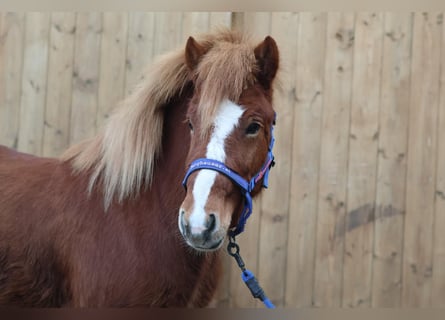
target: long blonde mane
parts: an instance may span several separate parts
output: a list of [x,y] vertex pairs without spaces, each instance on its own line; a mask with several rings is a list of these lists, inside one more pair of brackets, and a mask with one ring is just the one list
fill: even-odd
[[174,97],[181,93],[184,87],[191,79],[195,79],[197,87],[201,89],[198,111],[204,128],[208,128],[212,122],[221,101],[226,98],[237,101],[245,88],[254,82],[255,62],[254,47],[247,36],[233,31],[223,30],[215,33],[204,35],[196,40],[207,50],[194,72],[186,67],[184,47],[162,56],[148,69],[143,80],[129,96],[115,109],[102,131],[96,137],[72,147],[62,155],[62,160],[71,162],[76,172],[90,172],[89,192],[101,181],[103,185],[105,209],[109,206],[115,196],[121,201],[132,194],[137,194],[144,184],[150,185],[156,160],[162,151],[162,137],[164,118],[163,106]]

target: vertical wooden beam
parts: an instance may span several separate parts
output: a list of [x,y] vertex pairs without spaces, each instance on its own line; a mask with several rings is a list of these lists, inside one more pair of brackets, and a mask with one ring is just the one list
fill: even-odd
[[26,27],[23,68],[22,85],[22,92],[20,114],[20,127],[18,145],[18,150],[37,155],[41,155],[43,147],[43,126],[45,115],[46,92],[47,86],[48,49],[49,37],[50,13],[43,13],[31,12],[26,14]]
[[437,137],[438,151],[436,165],[436,178],[435,205],[434,232],[433,272],[432,285],[432,301],[431,305],[434,307],[443,307],[445,300],[445,233],[443,230],[445,226],[445,165],[445,146],[443,140],[445,137],[445,29],[445,25],[443,21],[443,13],[437,16],[437,24],[442,25],[441,58],[440,62],[441,78],[441,85],[439,95],[440,100],[439,105],[439,109],[438,132]]
[[210,12],[210,25],[209,23],[210,30],[221,28],[221,27],[230,29],[232,21],[232,13],[230,12]]
[[298,39],[298,48],[296,72],[296,82],[293,138],[291,146],[292,152],[292,177],[290,189],[290,205],[287,262],[286,299],[288,306],[299,307],[307,307],[312,305],[312,299],[314,280],[314,274],[317,204],[321,133],[322,106],[324,97],[323,79],[325,60],[326,30],[326,14],[316,13],[301,13],[299,18]]
[[209,29],[210,25],[210,12],[183,12],[182,27],[182,36],[181,38],[184,45],[189,36],[195,36],[202,33],[206,33]]
[[416,13],[414,19],[412,60],[409,126],[409,141],[407,167],[408,172],[407,177],[404,254],[403,263],[402,305],[412,307],[425,307],[431,304],[432,281],[434,204],[436,187],[437,127],[439,96],[440,58],[440,52],[442,25],[437,23],[442,14],[430,13]]
[[346,215],[347,171],[349,131],[351,102],[353,53],[354,43],[354,13],[329,13],[327,19],[327,28],[324,82],[323,117],[320,150],[320,172],[319,176],[317,226],[315,256],[315,268],[313,302],[315,307],[340,307],[341,303],[344,237],[344,223]]
[[408,133],[409,97],[410,87],[410,73],[412,26],[412,14],[387,13],[385,17],[385,26],[383,48],[379,129],[379,136],[375,227],[375,242],[373,260],[373,266],[372,307],[396,307],[400,306],[401,288],[401,278],[403,246],[403,227],[405,208],[406,160]]
[[360,13],[356,15],[355,26],[355,41],[353,67],[353,81],[348,172],[347,214],[345,229],[345,248],[343,274],[343,306],[352,307],[371,307],[373,249],[374,233],[375,188],[376,184],[377,152],[379,133],[378,123],[379,115],[380,82],[383,35],[383,15],[374,13]]
[[25,25],[25,15],[21,13],[2,13],[0,15],[0,143],[8,147],[18,148],[18,136],[20,120],[20,108],[24,45]]
[[127,47],[125,85],[125,94],[129,94],[133,89],[136,84],[142,80],[144,71],[153,60],[154,44],[155,13],[137,12],[129,13],[129,21]]
[[182,13],[176,12],[167,12],[163,13],[155,13],[155,39],[154,56],[165,53],[174,49],[183,44],[182,37]]
[[118,103],[123,98],[125,82],[125,64],[127,44],[128,17],[127,13],[120,13],[108,12],[103,14],[103,24],[101,44],[100,65],[98,95],[97,127],[102,127],[104,122]]
[[[262,211],[261,218],[260,249],[258,273],[264,290],[276,306],[283,306],[285,302],[287,242],[288,238],[289,205],[292,164],[292,153],[288,151],[293,139],[288,134],[293,131],[295,96],[295,77],[297,41],[296,35],[298,28],[298,15],[294,13],[272,13],[270,33],[277,43],[280,53],[281,66],[277,76],[273,102],[277,117],[277,122],[274,132],[276,142],[274,146],[274,152],[276,159],[276,166],[271,170],[269,182],[269,189],[264,191],[261,200]],[[262,40],[268,33],[264,33],[260,39]]]
[[74,52],[74,43],[76,28],[75,23],[76,13],[52,13],[51,18],[48,71],[48,79],[46,105],[44,125],[43,146],[43,156],[58,156],[68,147],[69,143],[70,113],[71,109],[72,87],[72,79]]
[[94,136],[96,132],[96,121],[98,105],[98,92],[100,56],[100,44],[102,29],[102,16],[98,13],[78,13],[76,21],[75,53],[73,71],[72,104],[71,112],[70,143],[72,144]]
[[231,28],[234,30],[244,30],[245,19],[245,15],[250,15],[250,13],[234,12],[231,15]]

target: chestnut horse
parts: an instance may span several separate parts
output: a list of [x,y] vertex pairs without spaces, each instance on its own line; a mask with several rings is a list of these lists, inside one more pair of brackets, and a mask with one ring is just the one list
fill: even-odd
[[[59,159],[35,157],[0,146],[0,305],[49,307],[54,306],[80,307],[113,306],[203,307],[208,305],[216,289],[221,271],[219,257],[223,241],[230,230],[237,224],[244,201],[238,186],[225,176],[213,170],[198,170],[188,176],[186,192],[181,184],[188,167],[197,158],[214,159],[223,163],[248,181],[260,170],[267,156],[274,116],[272,104],[272,83],[278,68],[278,50],[274,40],[267,36],[259,45],[238,32],[225,30],[203,36],[197,40],[190,36],[184,49],[163,55],[148,71],[143,81],[116,109],[100,134],[69,149]],[[251,195],[257,194],[262,186],[257,185]]]

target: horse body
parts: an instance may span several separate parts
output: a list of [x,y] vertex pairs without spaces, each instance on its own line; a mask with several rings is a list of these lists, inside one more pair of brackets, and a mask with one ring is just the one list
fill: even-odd
[[[103,197],[100,192],[87,195],[88,174],[73,175],[71,165],[57,159],[40,158],[14,151],[5,147],[0,148],[0,207],[9,209],[0,211],[0,304],[14,304],[22,306],[139,306],[147,305],[166,306],[207,305],[218,280],[218,252],[204,256],[186,248],[177,230],[176,217],[178,208],[184,194],[180,181],[184,173],[184,167],[176,165],[180,161],[184,162],[188,149],[183,137],[188,137],[188,132],[173,126],[184,113],[184,106],[175,106],[176,111],[166,124],[164,139],[164,153],[154,174],[152,188],[142,191],[138,199],[129,199],[121,204],[113,202],[106,212],[102,209]],[[159,268],[160,264],[169,268]]]
[[[0,305],[49,307],[54,306],[149,306],[202,307],[209,304],[216,289],[221,271],[218,249],[228,229],[236,224],[243,199],[235,185],[223,177],[215,174],[199,213],[201,220],[191,218],[196,208],[197,195],[184,191],[181,182],[192,159],[203,156],[211,144],[209,140],[220,123],[212,122],[222,100],[230,98],[234,107],[242,111],[232,126],[215,145],[222,150],[212,150],[214,154],[227,153],[227,164],[248,180],[260,169],[266,155],[273,115],[270,84],[275,74],[278,56],[275,43],[270,39],[254,49],[244,44],[244,38],[228,32],[209,37],[201,45],[189,39],[185,55],[183,50],[169,55],[157,65],[147,79],[123,104],[110,119],[105,131],[88,142],[74,146],[60,159],[39,158],[0,146]],[[188,132],[191,119],[202,134]],[[213,220],[212,228],[200,224],[211,216]],[[195,172],[187,182],[190,191],[196,179]],[[230,153],[241,153],[235,147],[246,151],[238,158],[233,158]],[[226,63],[234,67],[218,79],[215,74],[227,72]],[[266,58],[273,54],[272,68]],[[212,87],[218,97],[213,104]],[[206,184],[205,175],[201,175],[201,184]],[[201,101],[204,92],[208,97]],[[218,248],[212,245],[218,240]]]

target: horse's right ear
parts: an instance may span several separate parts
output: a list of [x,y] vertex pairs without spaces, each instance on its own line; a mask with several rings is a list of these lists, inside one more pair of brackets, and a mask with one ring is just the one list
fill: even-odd
[[272,81],[277,73],[279,62],[279,53],[278,48],[275,41],[272,37],[268,36],[254,49],[255,58],[257,59],[258,70],[259,68],[257,78],[261,85],[267,90],[270,88]]
[[194,70],[198,64],[201,58],[206,52],[205,48],[197,42],[194,38],[190,36],[187,41],[185,51],[185,56],[186,64],[190,70]]

